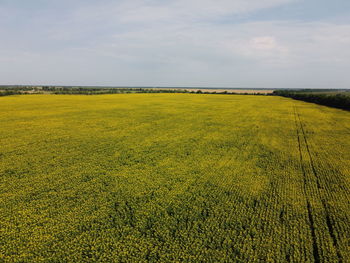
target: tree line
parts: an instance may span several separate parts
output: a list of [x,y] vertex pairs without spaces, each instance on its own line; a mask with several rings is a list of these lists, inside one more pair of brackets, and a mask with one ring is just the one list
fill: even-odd
[[295,99],[318,104],[341,109],[350,110],[350,95],[345,94],[348,92],[325,92],[321,93],[317,91],[309,90],[277,90],[272,93],[275,95],[292,98]]
[[55,94],[78,95],[97,95],[108,94],[143,93],[179,93],[202,94],[211,94],[234,95],[269,95],[262,93],[256,92],[252,93],[248,92],[243,93],[239,93],[227,90],[221,91],[201,89],[196,90],[183,88],[183,89],[174,88],[164,89],[160,88],[132,87],[123,88],[107,87],[84,87],[62,86],[64,87],[56,86],[44,86],[40,87],[30,86],[0,86],[0,96],[4,96],[24,94]]

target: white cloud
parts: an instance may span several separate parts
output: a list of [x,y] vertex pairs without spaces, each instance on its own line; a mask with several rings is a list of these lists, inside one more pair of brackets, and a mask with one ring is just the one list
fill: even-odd
[[279,48],[274,37],[266,36],[263,37],[255,37],[251,39],[250,44],[253,49],[259,50],[268,51],[272,50],[273,51]]
[[220,17],[231,15],[240,15],[289,3],[300,1],[298,0],[211,0],[132,0],[123,0],[119,1],[114,1],[102,4],[86,4],[73,12],[74,17],[74,21],[101,21],[125,23],[144,23],[165,22],[169,24],[182,22],[199,21],[211,19],[216,19]]

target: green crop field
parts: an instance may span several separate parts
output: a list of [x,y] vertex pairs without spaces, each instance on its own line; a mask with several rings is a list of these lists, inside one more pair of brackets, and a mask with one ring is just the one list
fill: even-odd
[[179,94],[120,94],[116,95],[25,95],[0,97],[0,262],[350,262],[350,112],[281,97],[262,96]]

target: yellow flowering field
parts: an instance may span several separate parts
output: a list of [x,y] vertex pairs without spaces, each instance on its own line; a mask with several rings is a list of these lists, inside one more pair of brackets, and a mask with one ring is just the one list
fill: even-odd
[[115,95],[26,95],[0,97],[0,262],[350,262],[350,112],[274,96],[212,95],[198,94],[119,94]]

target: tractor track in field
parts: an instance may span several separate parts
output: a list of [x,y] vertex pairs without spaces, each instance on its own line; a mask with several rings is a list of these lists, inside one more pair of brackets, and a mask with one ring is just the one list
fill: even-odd
[[300,132],[299,132],[297,116],[296,108],[294,108],[294,113],[296,128],[298,144],[299,153],[299,157],[301,168],[303,175],[303,188],[306,201],[307,205],[308,218],[310,231],[311,233],[312,241],[313,255],[315,262],[320,262],[320,255],[316,237],[315,229],[315,225],[311,208],[310,202],[308,197],[306,188],[307,182],[306,173],[305,169],[303,165],[303,158],[301,146]]
[[306,147],[307,152],[310,162],[311,167],[315,178],[316,180],[317,188],[319,189],[323,189],[320,184],[318,175],[315,168],[313,159],[311,154],[310,149],[308,142],[306,138],[305,130],[300,118],[300,114],[299,114],[296,109],[296,113],[298,118],[302,133],[302,136],[304,140]]
[[[301,142],[300,135],[303,139],[307,153],[308,158],[309,157],[311,169],[316,182],[317,188],[318,189],[317,193],[321,202],[323,209],[325,213],[325,220],[328,230],[330,236],[332,240],[333,245],[336,251],[337,258],[339,263],[343,262],[342,256],[340,252],[338,242],[336,237],[335,232],[331,219],[330,212],[325,200],[321,196],[319,191],[323,188],[320,183],[318,174],[315,167],[313,159],[307,139],[304,127],[299,114],[296,107],[294,107],[294,111],[297,133],[300,158],[304,179],[304,188],[307,204],[307,208],[310,225],[311,232],[313,241],[313,251],[315,262],[320,262],[319,250],[316,239],[315,226],[312,212],[312,208],[306,189],[306,173],[305,169],[303,165],[303,156],[301,148]],[[299,130],[298,126],[300,126],[301,134]]]

